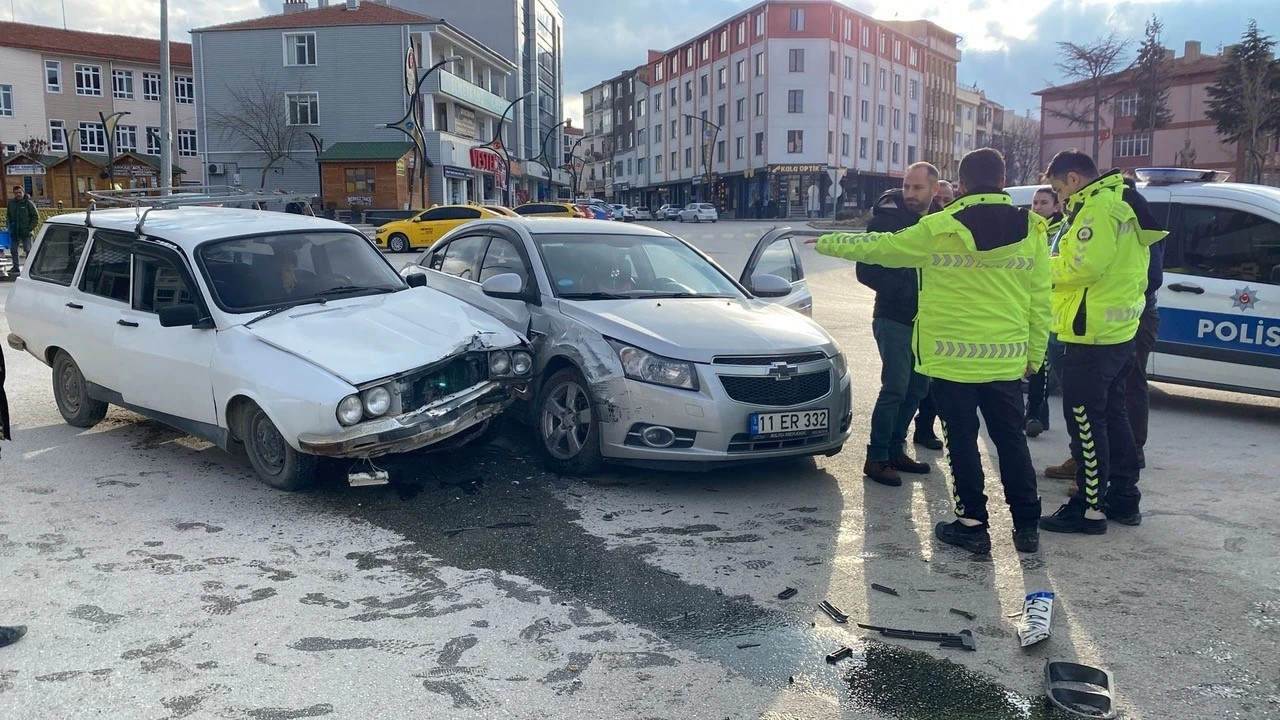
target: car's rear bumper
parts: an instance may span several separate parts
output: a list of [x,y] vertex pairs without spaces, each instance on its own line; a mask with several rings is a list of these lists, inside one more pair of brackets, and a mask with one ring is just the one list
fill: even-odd
[[394,417],[368,421],[331,435],[303,434],[298,439],[300,449],[305,453],[327,457],[366,458],[413,451],[445,440],[500,414],[514,401],[520,392],[516,385],[508,382],[486,381],[419,410]]

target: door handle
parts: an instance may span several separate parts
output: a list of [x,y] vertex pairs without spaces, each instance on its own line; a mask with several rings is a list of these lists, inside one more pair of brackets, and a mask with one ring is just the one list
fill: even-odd
[[117,321],[117,325],[128,327],[139,327],[139,323],[122,319]]
[[1178,292],[1187,292],[1199,295],[1200,294],[1204,294],[1205,290],[1200,286],[1188,283],[1174,283],[1167,286],[1171,291]]
[[83,305],[72,302],[68,302],[64,305],[69,308],[79,310],[83,309]]

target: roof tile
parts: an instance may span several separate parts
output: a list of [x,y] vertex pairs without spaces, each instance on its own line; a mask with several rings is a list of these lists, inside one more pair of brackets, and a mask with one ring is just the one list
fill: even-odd
[[365,25],[394,25],[438,23],[440,19],[402,10],[366,0],[355,10],[348,10],[345,3],[303,11],[269,16],[192,30],[194,32],[308,28]]
[[[14,22],[0,22],[0,46],[91,58],[101,58],[159,65],[160,47],[159,40],[155,39],[64,29]],[[170,60],[172,66],[192,68],[192,52],[190,44],[170,41]]]

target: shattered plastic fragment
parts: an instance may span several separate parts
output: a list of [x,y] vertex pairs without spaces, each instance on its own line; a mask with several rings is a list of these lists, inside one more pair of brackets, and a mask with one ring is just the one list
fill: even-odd
[[1049,638],[1054,596],[1054,592],[1042,591],[1028,594],[1025,599],[1021,622],[1019,626],[1018,633],[1022,647],[1027,647]]

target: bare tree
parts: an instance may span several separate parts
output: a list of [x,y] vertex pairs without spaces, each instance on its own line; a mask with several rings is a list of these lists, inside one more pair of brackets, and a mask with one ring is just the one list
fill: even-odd
[[294,110],[286,106],[285,88],[258,75],[241,86],[227,86],[231,101],[224,110],[213,113],[209,123],[221,131],[226,140],[239,144],[264,157],[266,161],[260,170],[260,187],[265,187],[267,175],[271,170],[280,168],[290,160],[301,135],[297,125],[291,124],[290,114]]
[[1028,118],[1014,117],[1006,120],[1002,133],[993,137],[991,146],[1004,156],[1006,164],[1006,184],[1011,185],[1026,185],[1036,182],[1042,170],[1040,154],[1040,135],[1038,123]]
[[21,152],[33,158],[39,158],[45,154],[49,146],[48,141],[43,138],[37,137],[32,137],[18,143]]
[[1089,93],[1083,100],[1070,102],[1064,110],[1048,110],[1051,115],[1066,120],[1070,125],[1092,128],[1092,153],[1096,162],[1100,152],[1101,113],[1104,107],[1114,98],[1116,91],[1111,89],[1112,76],[1123,69],[1122,58],[1128,51],[1131,41],[1119,39],[1115,31],[1088,44],[1079,44],[1071,42],[1058,42],[1060,60],[1055,66],[1069,83],[1081,82]]

